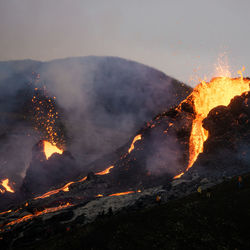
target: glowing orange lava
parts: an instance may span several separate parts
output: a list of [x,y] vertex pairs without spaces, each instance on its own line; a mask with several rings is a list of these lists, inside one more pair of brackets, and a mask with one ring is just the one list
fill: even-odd
[[196,117],[193,121],[191,134],[189,142],[189,162],[187,170],[191,167],[196,160],[198,156],[203,150],[203,144],[206,140],[208,136],[208,131],[202,127],[202,120],[207,117],[208,113],[214,108],[220,105],[227,106],[230,102],[232,98],[245,92],[250,90],[250,80],[245,79],[241,76],[240,78],[218,77],[213,79],[209,82],[202,81],[199,85],[197,85],[191,94],[186,100],[191,99],[194,104],[194,109],[196,113]]
[[64,151],[60,149],[54,145],[47,141],[42,142],[44,143],[44,151],[47,161],[51,155],[55,153],[62,154],[63,152]]
[[7,192],[15,193],[13,192],[15,192],[9,185],[9,179],[6,179],[2,180],[1,184],[5,189]]
[[8,210],[8,211],[1,212],[0,215],[2,215],[12,212],[12,210]]
[[103,197],[103,195],[101,194],[96,195],[97,199],[99,197]]
[[126,192],[116,193],[108,195],[108,196],[112,197],[113,196],[122,196],[123,195],[135,193],[135,191],[128,191]]
[[134,146],[135,142],[142,139],[142,135],[140,134],[136,136],[135,136],[130,147],[128,151],[128,153],[132,153],[130,152],[134,150]]
[[5,225],[7,226],[11,226],[18,223],[32,219],[35,217],[48,213],[51,213],[65,208],[68,207],[72,206],[72,204],[68,203],[67,204],[58,206],[58,207],[47,208],[42,211],[39,211],[34,214],[25,215],[24,217],[17,219],[12,221]]
[[173,179],[179,179],[183,174],[184,176],[184,172],[183,172],[180,174],[175,176]]
[[111,169],[115,167],[114,166],[110,166],[104,170],[100,172],[95,173],[95,175],[104,175],[109,174]]

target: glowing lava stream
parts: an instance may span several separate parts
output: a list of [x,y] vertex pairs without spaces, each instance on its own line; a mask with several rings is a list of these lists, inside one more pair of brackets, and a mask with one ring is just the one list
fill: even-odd
[[[188,166],[186,170],[187,171],[192,167],[194,163],[197,159],[199,154],[203,152],[203,143],[207,140],[208,136],[208,131],[202,127],[202,123],[203,119],[205,119],[210,111],[214,108],[221,105],[228,106],[230,102],[235,96],[240,95],[245,92],[250,91],[250,80],[246,78],[243,78],[242,71],[237,71],[241,76],[240,78],[220,77],[213,78],[210,82],[203,81],[195,87],[193,92],[176,108],[180,110],[182,103],[188,103],[192,105],[192,102],[195,112],[195,117],[192,124],[192,128],[190,137],[189,142],[189,161]],[[172,179],[180,178],[184,173],[183,171],[181,174],[177,175]]]
[[58,206],[58,207],[45,208],[43,211],[39,211],[34,214],[25,215],[24,217],[17,219],[12,221],[5,225],[7,226],[11,226],[18,223],[32,219],[35,217],[48,213],[56,212],[56,211],[69,207],[73,206],[72,204],[68,203],[67,204]]
[[5,190],[4,189],[0,189],[0,193],[3,193],[1,194],[5,193]]
[[95,175],[104,175],[109,174],[111,169],[115,167],[113,165],[100,172],[95,173]]
[[49,158],[49,157],[55,153],[62,154],[63,152],[64,151],[60,149],[56,146],[47,141],[43,141],[44,145],[44,151],[47,161]]
[[8,210],[8,211],[1,212],[0,215],[2,215],[12,212],[12,210]]
[[15,193],[13,192],[15,192],[9,185],[9,179],[6,179],[2,180],[1,184],[5,189],[7,192]]
[[[136,193],[135,191],[128,191],[126,192],[116,193],[108,195],[109,197],[116,196],[120,196],[129,194]],[[141,192],[139,189],[137,192]]]
[[181,177],[183,174],[184,176],[184,172],[180,173],[180,174],[175,176],[173,179],[177,179]]
[[87,179],[86,175],[85,177],[78,181],[74,182],[70,182],[66,184],[62,187],[54,190],[49,191],[46,193],[40,196],[34,198],[34,200],[39,199],[43,199],[51,196],[52,195],[59,193],[61,191],[68,192],[69,190],[69,186],[74,183],[85,181]]
[[208,113],[214,108],[220,105],[227,106],[234,97],[243,93],[250,90],[250,80],[242,78],[217,77],[213,79],[208,83],[203,81],[198,85],[196,86],[194,90],[191,94],[191,99],[194,104],[194,109],[196,113],[195,119],[193,120],[192,129],[189,142],[189,163],[187,169],[191,168],[200,153],[203,152],[203,144],[206,140],[208,136],[208,131],[202,127],[202,123],[203,119],[207,117]]
[[139,135],[135,136],[130,147],[128,151],[128,153],[132,153],[130,152],[134,150],[134,146],[135,142],[142,139],[142,135],[141,134],[137,134]]
[[[79,180],[74,182],[75,181],[70,182],[66,184],[62,187],[54,190],[49,191],[46,193],[40,196],[34,198],[35,200],[38,199],[43,199],[51,196],[52,195],[59,193],[61,191],[68,192],[69,190],[69,186],[73,184],[73,183],[77,183],[85,181],[87,178],[87,176],[83,177],[83,178]],[[100,172],[95,173],[95,175],[104,175],[109,174],[111,169],[115,167],[113,166],[114,165],[110,166],[104,170]]]

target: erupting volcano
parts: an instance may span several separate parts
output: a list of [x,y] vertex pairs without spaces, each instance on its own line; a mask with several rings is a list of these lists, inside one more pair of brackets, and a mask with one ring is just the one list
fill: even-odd
[[[241,77],[237,78],[225,77],[217,77],[208,82],[203,81],[195,87],[192,93],[177,106],[159,114],[137,131],[134,137],[116,151],[88,165],[79,166],[79,162],[75,160],[73,153],[65,150],[67,143],[66,138],[56,123],[58,113],[55,109],[55,99],[51,100],[45,97],[38,91],[32,100],[35,112],[35,129],[43,131],[40,135],[40,141],[32,148],[32,158],[21,187],[21,205],[11,206],[5,206],[5,211],[1,211],[0,215],[5,218],[3,230],[18,227],[18,223],[22,228],[22,223],[32,223],[33,219],[49,218],[60,213],[68,214],[73,221],[84,214],[92,219],[99,214],[104,214],[103,204],[108,207],[110,214],[114,206],[140,206],[141,202],[147,204],[154,201],[157,196],[157,202],[161,204],[161,198],[167,200],[193,193],[203,178],[193,178],[193,173],[198,169],[201,177],[204,169],[200,170],[204,164],[200,164],[199,160],[204,158],[212,164],[222,165],[212,153],[207,157],[206,153],[210,153],[211,145],[207,142],[221,142],[218,150],[224,151],[223,145],[229,144],[228,135],[233,138],[227,152],[235,152],[244,156],[245,154],[238,153],[237,148],[244,139],[249,137],[247,133],[249,121],[248,106],[250,86],[250,78],[243,78],[241,71]],[[11,197],[20,194],[14,191],[7,178],[1,182],[0,192]],[[227,115],[226,126],[234,128],[224,135],[224,127],[218,132],[213,133],[215,124],[222,125],[223,114]],[[235,165],[230,166],[227,175],[231,176],[239,170],[234,170],[234,166],[238,164],[236,155]],[[214,175],[220,176],[225,173],[214,171],[210,168]],[[241,140],[235,139],[237,134],[242,133]],[[239,171],[245,171],[244,166]],[[30,214],[23,214],[24,210]],[[91,215],[92,208],[95,214]],[[183,186],[177,186],[183,182]],[[44,112],[49,108],[48,113]],[[14,216],[14,220],[10,219]]]

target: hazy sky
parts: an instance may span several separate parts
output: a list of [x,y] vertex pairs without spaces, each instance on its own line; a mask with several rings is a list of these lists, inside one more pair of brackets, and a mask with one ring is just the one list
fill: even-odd
[[211,76],[219,54],[226,51],[233,73],[245,65],[246,69],[245,75],[250,75],[250,55],[249,51],[250,39],[250,0],[134,0],[25,0],[0,0],[0,60],[8,60],[29,58],[41,61],[74,56],[100,55],[117,56],[137,61],[155,67],[169,75],[193,85],[195,82],[189,82],[191,77]]

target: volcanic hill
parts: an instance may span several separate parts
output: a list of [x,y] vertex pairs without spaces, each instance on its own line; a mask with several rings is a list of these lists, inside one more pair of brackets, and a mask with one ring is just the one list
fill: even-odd
[[[91,57],[61,59],[48,62],[41,62],[29,60],[19,61],[0,62],[0,111],[1,115],[0,124],[0,173],[1,179],[8,178],[19,188],[32,158],[32,148],[40,140],[51,139],[51,134],[47,133],[54,124],[54,142],[66,145],[67,150],[70,151],[82,170],[91,162],[98,159],[104,155],[111,153],[126,143],[129,137],[133,136],[143,123],[150,119],[155,115],[179,103],[191,92],[191,88],[157,70],[135,62],[113,57]],[[58,119],[50,119],[52,115]]]

